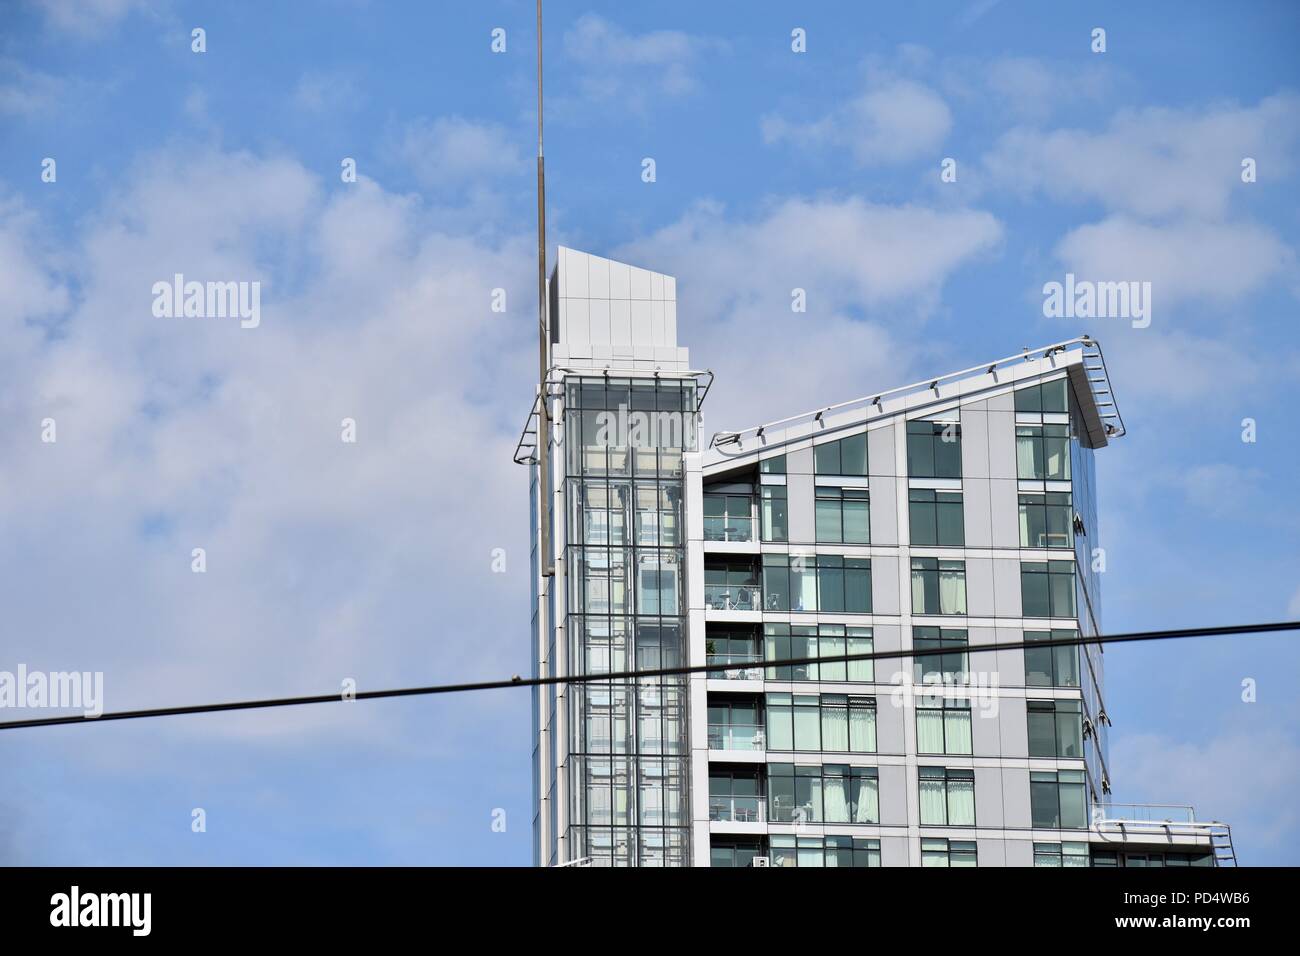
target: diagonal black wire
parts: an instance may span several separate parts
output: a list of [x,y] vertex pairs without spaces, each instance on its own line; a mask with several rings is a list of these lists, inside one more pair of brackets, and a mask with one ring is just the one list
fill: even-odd
[[[194,714],[236,711],[337,702],[351,699],[362,700],[406,697],[558,684],[596,683],[703,673],[713,674],[739,670],[866,660],[884,660],[933,656],[955,653],[949,648],[852,653],[824,656],[780,659],[719,665],[712,664],[607,672],[595,674],[523,679],[517,676],[504,680],[356,692],[346,697],[340,693],[110,712],[97,716],[75,715],[0,722],[0,731],[39,727]],[[1300,630],[1300,621],[1174,629],[1069,638],[984,644],[966,647],[964,653],[975,654],[993,651],[1062,646],[1097,645],[1214,636],[1273,633]]]

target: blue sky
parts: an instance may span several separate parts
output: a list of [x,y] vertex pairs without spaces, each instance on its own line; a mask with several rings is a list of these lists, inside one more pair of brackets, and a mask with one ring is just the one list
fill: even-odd
[[[0,25],[0,668],[103,670],[109,709],[333,690],[347,676],[368,688],[527,673],[526,474],[509,460],[535,376],[533,4],[443,3],[198,4],[160,0],[3,0]],[[887,4],[549,4],[546,24],[550,240],[679,276],[679,337],[719,378],[705,411],[705,431],[742,426],[1088,332],[1102,340],[1130,434],[1098,455],[1107,630],[1300,617],[1296,446],[1300,105],[1300,9],[1293,4],[983,2]],[[528,863],[530,818],[526,694],[502,693],[0,735],[0,863]],[[1230,820],[1246,863],[1300,862],[1299,649],[1289,636],[1116,648],[1106,654],[1116,800],[1195,803],[1203,816]],[[262,326],[153,318],[151,284],[174,273],[262,282]],[[1153,282],[1152,325],[1044,318],[1041,286],[1066,275]],[[808,289],[808,313],[790,313],[791,288]],[[339,442],[341,418],[357,419],[358,443]],[[207,574],[190,573],[193,547],[208,552]],[[359,182],[340,181],[342,158],[356,159]],[[207,30],[207,53],[190,52],[192,28]],[[55,445],[38,440],[45,417],[58,421]],[[507,289],[507,312],[490,311],[491,289]],[[1241,158],[1257,160],[1258,181],[1241,182]],[[790,51],[792,28],[807,30],[807,53]],[[207,811],[207,833],[190,832],[192,808]],[[957,160],[957,182],[939,181],[945,157]],[[489,50],[494,27],[506,29],[506,53]],[[1090,51],[1092,28],[1106,29],[1106,52]],[[642,158],[655,158],[657,181],[641,182]],[[40,181],[44,158],[57,160],[57,182]],[[494,547],[506,549],[507,572],[491,572]],[[1242,442],[1242,419],[1257,421],[1257,442]],[[1245,678],[1257,681],[1257,702],[1240,700]]]

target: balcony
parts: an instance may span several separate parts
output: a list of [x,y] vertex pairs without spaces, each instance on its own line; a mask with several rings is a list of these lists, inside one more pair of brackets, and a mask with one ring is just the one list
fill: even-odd
[[761,590],[758,584],[732,585],[705,584],[704,594],[705,608],[711,610],[726,610],[759,611],[763,609]]
[[747,751],[763,751],[765,747],[765,731],[763,725],[747,724],[709,724],[708,729],[708,746],[710,750]]
[[758,823],[766,823],[766,798],[762,796],[710,796],[710,821],[717,822]]
[[705,517],[704,522],[704,540],[715,542],[751,542],[755,540],[753,519],[745,517]]
[[759,656],[751,654],[709,654],[707,658],[708,665],[730,665],[753,664],[753,666],[718,672],[711,672],[707,675],[709,679],[744,680],[764,680],[764,670]]
[[1130,823],[1164,825],[1164,824],[1185,825],[1196,822],[1194,808],[1188,805],[1141,804],[1110,804],[1093,806],[1093,819],[1099,822],[1116,823]]

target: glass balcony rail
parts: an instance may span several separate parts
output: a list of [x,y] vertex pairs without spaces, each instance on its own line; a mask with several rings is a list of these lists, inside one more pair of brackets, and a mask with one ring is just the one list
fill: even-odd
[[1093,820],[1124,822],[1189,824],[1195,822],[1194,807],[1186,805],[1139,804],[1110,804],[1093,806]]
[[[759,665],[754,667],[738,668],[728,671],[710,672],[707,676],[711,679],[748,680],[764,680],[763,668]],[[709,654],[706,662],[711,665],[717,664],[728,665],[745,664],[761,662],[761,658],[757,655],[751,654]]]
[[737,586],[706,585],[704,600],[707,609],[720,610],[738,610],[755,611],[762,610],[762,602],[761,589],[757,584]]
[[710,820],[722,822],[766,823],[766,798],[762,796],[716,796],[710,795]]
[[709,724],[708,729],[708,749],[715,750],[759,751],[765,750],[765,731],[763,726],[750,724]]
[[754,521],[752,517],[738,516],[705,516],[704,521],[704,540],[709,541],[734,542],[750,542],[755,540],[754,531]]

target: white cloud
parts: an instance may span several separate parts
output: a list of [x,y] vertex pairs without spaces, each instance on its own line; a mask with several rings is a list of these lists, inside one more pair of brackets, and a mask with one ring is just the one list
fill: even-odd
[[951,129],[952,117],[947,104],[932,89],[911,80],[894,78],[871,84],[870,88],[850,102],[819,118],[804,121],[773,114],[762,118],[761,127],[765,143],[786,142],[816,149],[843,147],[850,150],[861,165],[879,165],[903,162],[938,149]]
[[0,58],[0,114],[26,115],[53,110],[65,88],[65,82],[41,71],[31,70],[16,60],[9,58]]
[[528,168],[518,141],[503,127],[495,124],[475,122],[456,116],[411,122],[400,134],[392,150],[395,156],[409,165],[421,183],[430,188],[451,189],[469,182],[491,177],[523,174]]
[[1113,216],[1101,222],[1081,226],[1065,234],[1055,250],[1064,270],[1074,272],[1078,278],[1099,281],[1151,281],[1153,324],[1169,317],[1169,307],[1190,300],[1210,299],[1224,304],[1248,294],[1280,275],[1295,278],[1295,253],[1269,229],[1249,222],[1222,222],[1182,221],[1154,226],[1125,216]]
[[[625,248],[619,257],[677,276],[684,311],[679,321],[680,339],[719,374],[706,414],[711,430],[792,414],[829,400],[850,398],[885,384],[900,385],[911,366],[936,360],[922,332],[925,320],[937,307],[943,283],[958,269],[999,248],[1002,225],[987,212],[878,205],[854,198],[845,200],[788,199],[749,221],[729,221],[717,204],[702,204],[674,224]],[[791,293],[796,287],[807,291],[807,313],[791,312]],[[754,390],[743,383],[760,381],[764,387]]]
[[[489,311],[491,289],[507,288],[512,303],[531,301],[530,235],[490,242],[445,234],[415,201],[390,195],[369,181],[329,192],[294,160],[179,146],[154,156],[85,219],[84,230],[55,257],[25,255],[39,226],[10,203],[0,209],[0,261],[22,281],[0,281],[5,332],[0,346],[0,438],[8,451],[0,485],[0,514],[11,546],[0,557],[0,573],[24,586],[7,604],[5,662],[103,672],[108,708],[337,689],[345,676],[371,688],[522,670],[526,644],[526,472],[509,462],[534,372],[528,325]],[[202,280],[263,280],[262,325],[252,331],[218,319],[157,319],[151,315],[151,284],[176,272]],[[237,734],[276,737],[326,728],[362,736],[389,721],[381,707],[345,713],[322,707],[267,720],[236,718],[166,725],[163,735]],[[425,736],[412,726],[410,740],[397,732],[372,736],[406,748]],[[42,444],[38,424],[47,416],[57,420],[58,442]],[[193,547],[208,549],[208,574],[190,573]],[[490,549],[506,548],[509,574],[492,574]],[[53,312],[61,335],[49,340],[33,324]],[[344,416],[358,422],[357,445],[339,441]]]
[[112,27],[136,11],[155,12],[168,5],[168,0],[32,0],[42,11],[49,25],[59,30],[85,37],[95,36]]
[[338,71],[320,71],[312,70],[304,73],[299,79],[291,96],[291,101],[295,107],[310,113],[318,114],[356,109],[361,103],[361,96],[355,80],[346,73]]
[[1119,112],[1103,132],[1073,129],[1043,130],[1021,127],[1008,131],[982,162],[992,184],[1028,194],[1043,193],[1061,200],[1097,202],[1109,210],[1144,217],[1178,217],[1219,218],[1225,214],[1236,191],[1250,187],[1240,181],[1242,157],[1257,159],[1261,185],[1286,180],[1295,172],[1294,152],[1300,143],[1300,95],[1284,92],[1265,98],[1254,106],[1218,105],[1202,110],[1141,109]]
[[1300,835],[1300,805],[1294,797],[1300,786],[1300,748],[1293,736],[1277,729],[1265,727],[1250,731],[1229,730],[1204,742],[1179,740],[1160,735],[1139,734],[1113,737],[1111,745],[1113,777],[1118,787],[1116,802],[1192,803],[1199,819],[1226,821],[1232,825],[1238,854],[1248,866],[1283,862],[1275,848],[1288,846]]
[[588,13],[579,17],[563,38],[564,55],[579,67],[578,83],[584,97],[598,101],[619,100],[626,108],[643,109],[655,95],[678,96],[695,91],[698,83],[696,72],[701,60],[710,54],[725,51],[727,46],[724,42],[675,30],[657,30],[635,35],[597,14]]

